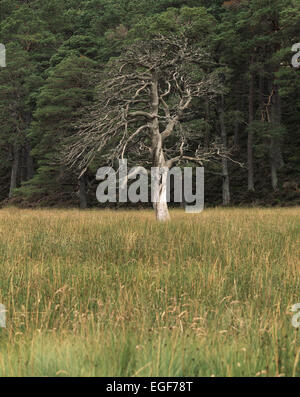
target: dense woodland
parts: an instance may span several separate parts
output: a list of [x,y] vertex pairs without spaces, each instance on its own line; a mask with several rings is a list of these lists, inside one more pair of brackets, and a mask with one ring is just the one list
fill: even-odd
[[[0,69],[0,200],[3,206],[10,203],[25,207],[48,206],[101,206],[96,199],[97,183],[95,177],[97,169],[106,164],[108,150],[116,148],[121,138],[116,135],[109,142],[111,147],[99,152],[86,166],[83,174],[79,166],[71,167],[61,158],[78,132],[78,126],[93,105],[99,103],[99,90],[109,79],[110,65],[128,54],[128,50],[139,43],[149,43],[159,37],[181,40],[183,36],[209,56],[212,72],[217,73],[222,89],[216,90],[215,95],[192,99],[188,112],[180,112],[180,130],[189,132],[188,151],[205,148],[213,141],[219,143],[228,155],[211,157],[205,163],[205,205],[300,205],[300,70],[291,65],[293,44],[300,42],[300,0],[185,0],[0,0],[0,42],[6,46],[7,67]],[[177,95],[172,91],[168,100],[170,105]],[[147,157],[138,159],[140,165],[147,164]],[[137,160],[133,150],[130,159],[134,165]],[[191,69],[190,74],[197,75],[197,70]]]

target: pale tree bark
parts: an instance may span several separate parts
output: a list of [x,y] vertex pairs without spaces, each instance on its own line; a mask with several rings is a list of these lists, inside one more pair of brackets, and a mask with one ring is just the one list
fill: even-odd
[[151,112],[154,116],[150,124],[152,135],[152,146],[151,150],[153,155],[153,166],[157,168],[158,173],[156,176],[157,183],[154,201],[153,206],[155,210],[156,216],[157,221],[166,221],[170,219],[167,200],[167,172],[159,172],[166,169],[166,163],[163,148],[163,136],[160,132],[159,127],[159,103],[158,80],[156,73],[152,73],[151,89]]
[[155,211],[157,221],[164,222],[170,220],[170,216],[168,207],[167,196],[167,183],[168,167],[164,167],[160,166],[157,170],[155,177],[154,192],[153,203],[153,207]]

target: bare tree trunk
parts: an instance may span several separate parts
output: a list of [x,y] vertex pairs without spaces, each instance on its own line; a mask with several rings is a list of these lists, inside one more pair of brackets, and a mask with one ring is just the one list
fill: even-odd
[[12,198],[14,190],[17,188],[18,174],[19,169],[20,151],[16,144],[13,147],[13,159],[11,171],[11,178],[10,185],[9,198]]
[[153,207],[154,207],[156,214],[156,220],[164,222],[170,219],[167,200],[167,172],[160,172],[167,169],[167,167],[163,150],[163,138],[160,132],[159,127],[159,118],[158,120],[159,106],[158,81],[156,74],[154,72],[153,76],[153,80],[151,84],[151,113],[157,116],[153,118],[151,123],[152,137],[152,144],[153,164],[157,169],[155,177],[156,178]]
[[[223,200],[223,205],[227,207],[230,203],[230,183],[228,167],[228,159],[226,158],[222,158],[222,176],[223,182],[222,186]],[[225,151],[227,151],[227,133],[224,120],[224,96],[222,95],[219,103],[218,112],[221,132],[222,144],[224,148]]]
[[159,203],[158,203],[156,207],[156,219],[159,221],[164,222],[170,220],[170,217],[167,203],[163,202]]
[[[168,204],[166,199],[167,197],[166,193],[167,189],[166,181],[162,181],[159,186],[158,199],[156,203],[154,203],[154,207],[156,215],[156,219],[161,222],[164,222],[170,220],[170,217],[168,208]],[[164,179],[164,177],[161,178]]]
[[[170,218],[168,207],[167,198],[167,182],[168,168],[165,161],[163,151],[160,143],[156,149],[156,153],[154,161],[154,165],[156,168],[154,183],[154,197],[153,206],[155,210],[156,214],[156,219],[163,222],[169,220]],[[161,141],[161,137],[157,138]]]
[[79,189],[80,207],[81,209],[85,209],[87,208],[87,204],[86,187],[86,176],[87,175],[83,174],[80,179],[79,182]]
[[[251,128],[249,128],[248,131],[248,143],[247,147],[248,167],[248,191],[255,191],[254,184],[254,178],[253,173],[254,175],[253,162],[253,133]],[[255,75],[252,71],[251,73],[249,89],[249,127],[254,120],[254,99],[255,79]]]

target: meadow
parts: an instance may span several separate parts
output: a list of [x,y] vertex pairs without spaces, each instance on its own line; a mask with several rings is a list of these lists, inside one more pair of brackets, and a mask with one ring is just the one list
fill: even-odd
[[300,330],[292,326],[291,305],[300,302],[300,208],[274,209],[208,209],[194,216],[178,210],[171,210],[172,222],[161,224],[155,222],[153,211],[69,210],[26,210],[7,208],[0,210],[0,302],[6,306],[6,328],[0,328],[0,376],[200,376],[254,376],[300,376]]

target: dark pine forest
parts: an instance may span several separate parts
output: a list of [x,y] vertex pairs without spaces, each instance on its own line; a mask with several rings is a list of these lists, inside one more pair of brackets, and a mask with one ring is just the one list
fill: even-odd
[[[212,98],[194,98],[188,111],[181,115],[180,129],[189,131],[188,151],[194,151],[212,141],[217,142],[228,155],[221,157],[215,156],[205,163],[205,200],[207,206],[224,205],[250,206],[291,206],[300,204],[300,68],[291,47],[300,41],[300,0],[185,0],[0,0],[0,41],[6,47],[6,66],[0,69],[0,205],[14,204],[23,207],[76,206],[87,207],[100,206],[96,199],[96,170],[106,164],[107,154],[118,142],[113,140],[88,165],[84,173],[77,167],[71,167],[62,161],[69,143],[78,133],[78,126],[93,105],[97,103],[99,84],[107,80],[111,62],[118,60],[133,45],[140,42],[150,42],[157,37],[187,37],[196,46],[205,50],[222,85],[222,90]],[[135,163],[135,155],[132,151],[130,162]],[[138,165],[143,165],[143,158],[139,158]],[[170,95],[168,105],[175,99]]]

